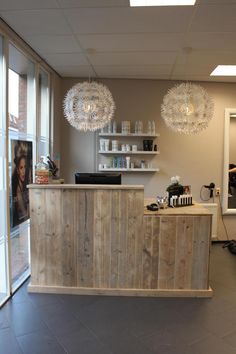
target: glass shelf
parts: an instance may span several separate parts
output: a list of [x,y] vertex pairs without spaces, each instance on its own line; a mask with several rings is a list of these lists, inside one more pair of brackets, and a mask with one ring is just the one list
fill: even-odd
[[114,172],[156,172],[160,171],[159,168],[128,168],[130,169],[124,168],[101,168],[103,169],[99,169],[99,171]]
[[142,150],[136,151],[113,151],[111,150],[107,151],[103,151],[99,150],[98,153],[101,154],[106,154],[117,155],[115,154],[122,155],[141,155],[139,154],[146,155],[153,155],[160,154],[160,152],[158,151],[140,151]]
[[[133,159],[139,159],[141,163],[144,158],[147,166],[151,166],[150,160],[153,160],[156,156],[160,154],[160,150],[154,151],[143,150],[143,139],[152,139],[154,144],[154,139],[160,136],[159,132],[154,134],[145,132],[139,133],[135,133],[133,132],[129,133],[115,132],[117,133],[107,132],[99,132],[96,134],[97,140],[96,145],[98,149],[96,150],[97,156],[96,165],[97,163],[97,170],[103,172],[139,173],[152,173],[159,172],[159,168],[140,168],[122,168],[104,167],[107,166],[113,166],[113,164],[109,160],[115,157],[118,159],[124,159],[128,156],[130,156],[130,166]],[[130,149],[133,144],[137,144],[137,151],[122,151],[120,146],[116,147],[120,150],[116,151],[111,150],[111,145],[109,150],[105,151],[103,147],[103,151],[98,148],[101,146],[99,142],[99,137],[101,142],[102,138],[109,139],[109,146],[112,139],[113,140],[118,140],[118,146],[122,142],[129,142]],[[127,166],[122,160],[122,165],[120,162],[118,165]],[[140,164],[134,164],[140,167]],[[116,162],[114,165],[117,166]],[[131,140],[131,138],[136,140]]]
[[99,133],[99,136],[103,136],[118,137],[152,137],[154,138],[160,136],[160,134],[156,134],[140,133],[141,134],[131,133],[127,134],[121,133]]

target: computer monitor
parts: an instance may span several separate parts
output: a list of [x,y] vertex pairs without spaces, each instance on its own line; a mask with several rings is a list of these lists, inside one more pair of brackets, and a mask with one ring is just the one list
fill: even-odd
[[75,173],[75,183],[78,184],[101,184],[116,185],[120,185],[121,183],[121,174],[119,173],[83,173],[77,172],[79,173]]

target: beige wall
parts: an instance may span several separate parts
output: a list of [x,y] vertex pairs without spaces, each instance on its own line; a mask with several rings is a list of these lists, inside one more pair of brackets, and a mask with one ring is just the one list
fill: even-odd
[[[219,83],[200,83],[213,98],[215,105],[215,111],[214,116],[207,129],[198,135],[190,136],[179,135],[168,129],[161,118],[160,109],[163,98],[169,88],[173,87],[177,83],[172,81],[148,80],[137,80],[105,79],[99,81],[108,86],[113,95],[116,105],[115,120],[119,121],[126,120],[134,121],[139,120],[145,121],[154,119],[156,123],[156,130],[160,133],[160,137],[157,141],[160,149],[160,154],[153,160],[160,169],[160,173],[150,174],[132,173],[123,175],[122,179],[123,183],[144,184],[146,196],[164,195],[171,176],[180,175],[182,184],[191,184],[194,200],[200,201],[200,192],[202,185],[212,182],[222,189],[223,153],[224,109],[228,107],[236,107],[236,85]],[[67,183],[74,183],[74,171],[95,171],[95,133],[78,133],[62,116],[61,127],[61,151],[62,173]],[[78,79],[67,78],[62,80],[62,95],[76,83]],[[235,231],[234,217],[227,217],[230,234]],[[206,191],[203,191],[203,196],[207,197]]]

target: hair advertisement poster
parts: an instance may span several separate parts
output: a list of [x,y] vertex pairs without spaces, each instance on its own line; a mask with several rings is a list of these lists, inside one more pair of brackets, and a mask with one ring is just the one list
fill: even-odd
[[18,140],[11,140],[11,159],[12,163],[11,180],[11,219],[11,226],[12,228],[16,226],[29,219],[29,190],[27,189],[27,185],[32,182],[32,142],[28,141]]

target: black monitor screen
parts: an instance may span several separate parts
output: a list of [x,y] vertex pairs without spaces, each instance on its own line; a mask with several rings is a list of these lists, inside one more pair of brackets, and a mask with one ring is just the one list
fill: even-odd
[[77,172],[79,173],[75,173],[75,183],[78,184],[103,184],[116,185],[120,185],[121,183],[121,174],[117,173],[81,173]]

